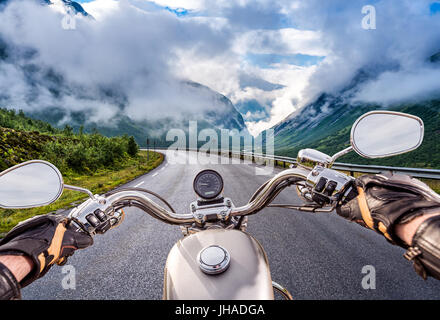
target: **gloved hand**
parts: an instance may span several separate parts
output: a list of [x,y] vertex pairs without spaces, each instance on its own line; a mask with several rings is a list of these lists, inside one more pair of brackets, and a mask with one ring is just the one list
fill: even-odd
[[32,259],[34,266],[33,270],[21,281],[20,286],[24,287],[48,272],[52,265],[56,263],[60,265],[65,264],[69,256],[73,255],[75,250],[85,248],[93,244],[93,240],[91,236],[81,231],[77,231],[70,223],[69,219],[64,216],[58,215],[42,215],[31,218],[20,223],[9,232],[0,242],[0,255],[26,255]]
[[408,249],[408,245],[397,236],[395,232],[395,225],[402,224],[410,221],[416,217],[421,215],[440,211],[440,196],[422,182],[406,175],[386,173],[375,175],[365,175],[354,180],[352,196],[347,199],[337,207],[337,214],[349,220],[354,221],[366,227],[374,230],[385,237],[390,242]]

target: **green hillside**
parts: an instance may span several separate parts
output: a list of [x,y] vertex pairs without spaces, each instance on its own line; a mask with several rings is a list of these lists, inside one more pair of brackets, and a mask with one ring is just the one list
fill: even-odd
[[133,138],[126,136],[108,138],[96,132],[92,134],[84,134],[81,129],[76,135],[71,127],[67,126],[62,130],[54,128],[49,124],[26,117],[21,111],[17,114],[12,110],[0,109],[0,150],[1,154],[0,163],[0,171],[11,166],[27,160],[38,158],[52,162],[64,173],[74,172],[79,173],[92,173],[101,168],[116,167],[130,157],[137,157],[138,147]]
[[[424,121],[425,127],[425,134],[423,144],[416,150],[409,153],[393,157],[373,160],[363,158],[352,152],[337,160],[348,163],[367,164],[427,168],[433,168],[440,169],[440,100],[432,100],[420,103],[396,105],[388,109],[403,112],[418,116]],[[317,149],[327,154],[331,155],[349,146],[350,144],[350,134],[351,126],[359,115],[371,110],[380,109],[376,106],[371,106],[363,105],[356,108],[356,112],[344,115],[344,120],[339,122],[337,126],[332,127],[335,115],[331,115],[323,120],[318,127],[311,129],[310,132],[302,132],[301,135],[305,136],[309,133],[309,139],[302,139],[299,144],[289,147],[285,145],[289,142],[283,141],[276,141],[276,153],[280,155],[296,157],[298,151],[303,148],[312,148]],[[312,139],[310,137],[315,137],[319,134],[325,137]],[[325,136],[325,132],[330,133]]]
[[[128,136],[106,137],[97,132],[86,134],[81,129],[75,133],[71,127],[67,126],[63,129],[57,129],[45,122],[29,118],[22,112],[17,113],[12,110],[0,109],[0,171],[22,162],[33,159],[39,159],[46,160],[56,165],[63,175],[65,183],[86,188],[95,193],[101,194],[146,173],[159,165],[163,160],[163,155],[153,152],[141,151],[133,138]],[[2,232],[6,232],[22,220],[37,215],[64,209],[75,205],[87,196],[82,193],[65,190],[60,199],[54,203],[46,207],[21,210],[6,210],[0,209],[0,237]]]

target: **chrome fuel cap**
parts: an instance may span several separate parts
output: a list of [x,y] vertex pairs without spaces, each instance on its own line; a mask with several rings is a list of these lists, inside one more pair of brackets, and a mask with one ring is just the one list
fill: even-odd
[[198,255],[198,259],[199,265],[201,269],[204,273],[212,275],[221,273],[225,271],[229,267],[230,261],[230,255],[228,251],[224,248],[220,246],[216,245],[213,245],[203,248]]

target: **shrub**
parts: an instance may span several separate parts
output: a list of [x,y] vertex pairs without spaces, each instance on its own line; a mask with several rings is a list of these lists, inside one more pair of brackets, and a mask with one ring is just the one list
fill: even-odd
[[94,172],[100,168],[113,167],[118,167],[121,162],[126,158],[136,156],[138,147],[135,141],[130,142],[132,138],[124,137],[114,137],[110,138],[97,134],[88,135],[84,134],[78,138],[68,139],[62,142],[56,141],[47,143],[44,147],[43,152],[45,159],[55,164],[62,171],[66,171],[71,170],[78,173],[87,173]]
[[139,150],[139,146],[138,145],[135,141],[134,137],[132,136],[131,136],[128,141],[128,154],[133,157],[136,156]]

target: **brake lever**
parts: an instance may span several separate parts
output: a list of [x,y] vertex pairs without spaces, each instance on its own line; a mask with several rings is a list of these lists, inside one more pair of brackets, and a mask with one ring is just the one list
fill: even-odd
[[326,207],[324,208],[320,206],[306,206],[308,205],[303,206],[284,204],[270,204],[266,207],[275,207],[288,209],[301,211],[305,212],[324,213],[329,213],[336,209],[336,205],[334,205],[330,207]]

